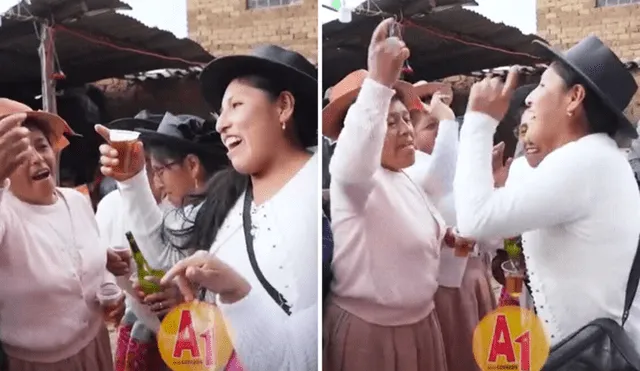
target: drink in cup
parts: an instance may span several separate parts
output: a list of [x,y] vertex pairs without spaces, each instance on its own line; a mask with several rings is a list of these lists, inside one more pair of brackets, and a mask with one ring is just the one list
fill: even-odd
[[138,141],[139,133],[134,131],[122,130],[110,130],[109,134],[110,136],[110,144],[118,153],[118,165],[114,167],[114,171],[118,173],[125,173],[129,171],[131,167],[131,163],[133,159],[133,154],[134,144]]
[[120,288],[115,283],[109,282],[104,282],[100,287],[97,294],[97,298],[102,308],[104,315],[107,316],[116,308],[120,300],[124,294]]
[[449,228],[446,232],[444,237],[444,241],[446,245],[454,249],[454,256],[459,257],[467,257],[472,250],[474,245],[470,240],[466,240],[459,237],[459,234],[456,228]]
[[472,250],[474,246],[470,243],[465,243],[463,244],[458,244],[454,249],[454,256],[459,257],[467,257]]
[[506,292],[510,295],[514,297],[518,297],[522,292],[525,275],[524,269],[520,265],[517,261],[513,260],[508,260],[503,262],[501,267],[504,273],[505,281],[505,286]]

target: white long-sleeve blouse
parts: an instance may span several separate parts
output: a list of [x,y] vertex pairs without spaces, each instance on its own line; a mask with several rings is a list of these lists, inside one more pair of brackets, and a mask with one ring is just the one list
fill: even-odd
[[[477,238],[498,236],[510,237],[522,234],[524,253],[537,313],[544,323],[553,344],[595,319],[603,316],[620,321],[628,276],[637,247],[640,234],[640,193],[628,163],[613,140],[604,134],[592,134],[565,145],[549,154],[537,168],[527,171],[526,178],[494,190],[491,166],[492,139],[498,122],[486,114],[468,111],[461,133],[457,169],[454,185],[459,230],[463,235]],[[640,350],[640,297],[636,298],[625,328]]]
[[[319,197],[318,182],[319,157],[316,152],[301,169],[274,197],[257,207],[252,206],[252,219],[256,260],[264,276],[285,298],[291,307],[291,315],[287,315],[270,296],[259,281],[250,264],[243,231],[242,218],[244,193],[238,200],[223,223],[209,252],[214,254],[239,272],[251,284],[252,289],[248,296],[234,304],[218,303],[229,328],[234,347],[245,370],[250,371],[276,370],[289,371],[309,371],[317,369],[318,319],[318,287],[317,262],[319,217],[318,202]],[[160,235],[164,216],[156,205],[144,171],[119,185],[122,193],[124,210],[129,216],[132,231],[143,253],[158,266],[171,266],[182,255],[164,247]],[[186,209],[184,217],[174,216],[170,222],[175,225],[186,227],[200,207]]]

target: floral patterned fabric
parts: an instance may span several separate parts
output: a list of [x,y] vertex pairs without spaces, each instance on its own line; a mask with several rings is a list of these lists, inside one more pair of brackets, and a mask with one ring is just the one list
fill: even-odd
[[[119,329],[116,347],[115,364],[114,371],[171,371],[164,362],[159,352],[154,334],[141,323],[137,319],[133,313],[128,310]],[[224,371],[244,371],[235,352],[233,352],[229,361]]]
[[499,307],[506,306],[520,306],[520,302],[519,299],[513,297],[509,294],[507,292],[505,287],[502,287],[502,288],[498,304]]

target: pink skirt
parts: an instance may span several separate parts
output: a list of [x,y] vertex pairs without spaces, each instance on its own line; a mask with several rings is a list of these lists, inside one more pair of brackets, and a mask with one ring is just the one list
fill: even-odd
[[460,288],[454,288],[440,287],[436,293],[435,298],[436,309],[442,330],[442,334],[445,345],[448,369],[454,371],[470,371],[479,370],[472,351],[473,345],[473,332],[482,318],[496,308],[496,300],[492,290],[487,265],[478,257],[470,257]]
[[424,319],[414,324],[401,326],[381,326],[369,323],[352,314],[347,312],[329,301],[326,306],[323,322],[323,371],[370,371],[374,370],[395,371],[447,371],[446,358],[439,322],[435,310]]
[[109,334],[107,328],[103,327],[99,332],[95,339],[91,342],[77,354],[66,359],[53,363],[43,363],[31,362],[14,358],[8,356],[8,371],[113,371],[114,369]]

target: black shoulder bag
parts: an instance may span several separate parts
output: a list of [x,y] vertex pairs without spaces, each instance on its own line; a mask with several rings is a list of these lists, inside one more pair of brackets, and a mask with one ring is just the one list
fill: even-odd
[[636,293],[640,279],[640,242],[632,264],[627,284],[621,325],[609,318],[600,318],[593,321],[552,347],[549,357],[542,371],[640,371],[640,356],[637,351],[636,345],[632,339],[628,336],[623,327],[628,318]]
[[[251,215],[251,206],[253,199],[252,188],[249,180],[245,195],[243,209],[243,227],[248,256],[253,270],[262,285],[271,297],[283,310],[287,315],[291,315],[291,310],[289,305],[283,295],[272,286],[264,276],[257,263],[254,250],[253,241],[253,237],[251,233],[252,226]],[[206,289],[200,289],[199,299],[204,302],[206,295]]]
[[247,250],[248,255],[252,268],[258,279],[267,292],[271,297],[283,310],[287,315],[291,315],[291,308],[282,294],[270,284],[268,280],[264,276],[256,260],[253,243],[253,237],[251,233],[252,226],[251,213],[251,205],[253,200],[252,187],[249,181],[245,194],[243,212],[243,227]]

